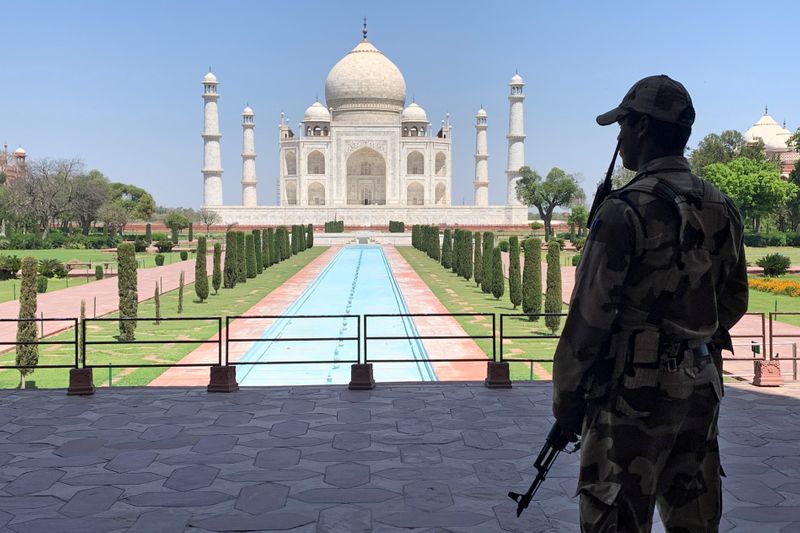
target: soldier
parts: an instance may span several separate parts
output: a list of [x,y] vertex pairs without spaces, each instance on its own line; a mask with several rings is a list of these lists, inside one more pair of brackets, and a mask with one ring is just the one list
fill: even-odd
[[644,78],[632,87],[618,107],[597,117],[599,125],[620,124],[619,151],[625,167],[638,173],[629,184],[611,193],[598,208],[577,272],[569,313],[555,355],[553,375],[553,413],[567,436],[581,435],[582,445],[579,484],[581,529],[587,532],[648,532],[651,528],[655,504],[669,532],[717,532],[721,513],[721,495],[717,421],[722,394],[721,349],[733,350],[729,330],[747,310],[748,291],[741,218],[734,204],[712,185],[693,175],[683,154],[696,115],[689,94],[681,84],[663,75]]

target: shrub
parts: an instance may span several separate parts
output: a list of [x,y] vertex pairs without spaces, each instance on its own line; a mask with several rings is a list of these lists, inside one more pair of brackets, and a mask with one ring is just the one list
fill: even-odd
[[212,286],[216,296],[221,285],[222,280],[221,263],[221,246],[219,243],[215,243],[213,253],[213,263]]
[[207,244],[206,237],[201,236],[198,240],[196,256],[195,273],[195,281],[194,286],[196,295],[201,303],[208,298],[209,292],[207,269]]
[[765,235],[766,245],[769,246],[779,247],[787,245],[787,235],[783,233],[770,233]]
[[167,240],[169,240],[169,236],[165,233],[161,232],[154,232],[156,233],[152,233],[151,238],[152,241]]
[[184,277],[184,273],[182,270],[180,273],[179,280],[178,297],[177,314],[182,314],[183,310],[184,294],[185,281]]
[[459,263],[462,256],[461,250],[462,242],[461,229],[456,229],[453,234],[452,239],[451,249],[450,266],[453,273],[459,276],[460,268]]
[[492,294],[497,300],[504,295],[504,279],[502,267],[501,251],[499,247],[494,247],[492,254],[492,274],[493,278],[492,285]]
[[572,266],[577,267],[579,263],[581,258],[581,254],[576,254],[572,256],[571,260]]
[[10,247],[13,249],[40,249],[44,248],[46,243],[42,240],[40,236],[26,233],[15,233],[10,235],[9,240]]
[[144,239],[149,243],[151,243],[153,239],[152,234],[152,227],[150,223],[147,223],[145,227],[145,232]]
[[510,248],[509,257],[509,298],[515,310],[522,301],[521,277],[520,266],[520,250],[518,237],[514,236],[509,239]]
[[265,231],[267,231],[264,245],[265,249],[264,257],[266,266],[270,266],[276,262],[275,253],[275,245],[274,232],[273,228],[269,228]]
[[433,226],[431,229],[431,246],[429,252],[430,257],[438,262],[441,256],[439,236],[439,230],[438,226]]
[[247,234],[245,237],[245,255],[246,277],[251,279],[257,276],[254,234]]
[[23,262],[16,256],[0,255],[0,280],[12,279],[16,277],[18,271],[20,271]]
[[177,245],[179,241],[179,231],[177,227],[172,227],[171,230],[171,240],[174,245]]
[[237,283],[245,283],[247,280],[247,252],[245,235],[243,231],[236,231],[236,248],[237,252],[236,259],[236,277]]
[[43,294],[47,292],[48,284],[48,278],[42,275],[38,275],[36,279],[36,290],[37,294]]
[[225,257],[223,279],[223,287],[227,289],[235,287],[237,280],[237,269],[236,267],[237,261],[236,257],[237,253],[237,242],[236,233],[232,231],[228,231],[226,234]]
[[164,255],[159,253],[155,255],[154,259],[156,266],[163,266],[163,265],[165,261],[165,257]]
[[442,266],[446,269],[452,267],[452,246],[451,229],[445,229],[444,231],[442,247],[441,256],[441,262]]
[[309,249],[313,247],[313,224],[308,224],[307,228],[306,239],[306,245]]
[[[95,279],[98,280],[102,280],[104,277],[104,271],[102,266],[100,265],[96,265],[95,268]],[[163,255],[162,257],[162,263],[163,261]]]
[[781,294],[793,297],[800,297],[800,282],[792,280],[769,278],[749,278],[749,287],[755,290],[777,294]]
[[745,246],[754,247],[763,247],[767,246],[766,242],[766,238],[761,234],[755,233],[744,233],[744,242]]
[[63,263],[57,259],[41,259],[38,264],[38,273],[47,278],[54,278],[52,277],[62,278],[67,275],[67,271]]
[[522,304],[523,312],[528,315],[530,320],[537,321],[542,308],[541,253],[541,240],[537,238],[531,238],[524,241],[523,245],[524,253],[524,263],[522,279]]
[[389,221],[389,232],[392,233],[403,233],[405,230],[404,222],[400,221]]
[[10,249],[10,243],[8,240],[4,239],[0,239],[0,250],[6,250]]
[[263,253],[262,242],[262,233],[260,229],[253,229],[252,232],[254,241],[255,259],[256,274],[262,274],[264,266],[263,263],[263,258],[262,251]]
[[785,275],[791,263],[790,258],[778,253],[771,254],[768,254],[756,261],[756,264],[764,269],[764,276],[780,276]]
[[481,233],[477,231],[474,234],[474,255],[473,259],[474,269],[474,278],[476,285],[480,286],[482,279],[483,266],[482,243]]
[[156,325],[160,324],[161,320],[160,296],[160,292],[158,282],[156,282],[155,285],[154,296],[155,318],[155,323]]
[[494,281],[493,266],[493,262],[494,236],[492,232],[483,232],[483,262],[481,288],[482,292],[488,294],[492,292],[492,286]]
[[800,233],[795,233],[791,234],[787,234],[787,245],[790,246],[796,247],[800,247]]
[[472,232],[464,230],[463,233],[463,258],[460,262],[460,266],[462,270],[462,276],[467,280],[471,280],[473,273],[473,251]]
[[292,225],[291,230],[291,251],[292,255],[298,254],[300,250],[300,241],[298,229],[298,225]]
[[193,242],[193,223],[191,222],[189,222],[188,229],[188,240],[189,242]]
[[324,229],[325,233],[340,233],[344,232],[344,221],[330,221],[324,223]]
[[188,258],[188,251],[187,251],[183,250],[185,251],[180,251],[180,257],[181,261],[186,261]]
[[146,251],[149,244],[148,240],[143,236],[137,236],[134,240],[134,248],[135,252],[141,253]]
[[[118,276],[119,314],[120,318],[137,318],[138,308],[137,267],[133,246],[129,243],[122,243],[117,249]],[[123,341],[134,341],[134,333],[136,326],[136,320],[119,320],[119,339]]]
[[158,252],[163,253],[170,252],[174,246],[173,242],[166,240],[159,240],[155,242],[156,249],[157,247]]
[[[560,244],[554,239],[548,243],[547,256],[547,284],[546,288],[544,309],[545,313],[560,313],[562,309],[561,273],[560,266]],[[559,329],[561,317],[558,315],[549,315],[545,317],[545,325],[554,333]]]
[[[37,308],[37,260],[32,257],[26,257],[21,263],[21,277],[18,318],[16,340],[18,342],[34,342],[38,339],[37,332],[37,326],[35,321]],[[16,345],[16,366],[37,366],[39,357],[38,345],[32,344]],[[34,368],[20,368],[20,388],[25,388],[25,377],[33,372]]]
[[574,245],[577,252],[581,252],[584,247],[586,243],[586,238],[584,237],[576,237],[576,238],[572,240],[573,246]]
[[509,252],[510,250],[510,246],[509,241],[505,240],[501,240],[498,246],[501,252]]

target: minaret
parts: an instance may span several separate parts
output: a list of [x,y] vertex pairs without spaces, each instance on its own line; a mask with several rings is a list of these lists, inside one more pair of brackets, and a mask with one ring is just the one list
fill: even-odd
[[204,177],[204,189],[203,206],[223,206],[222,191],[222,178],[223,170],[221,166],[220,143],[221,136],[219,127],[218,104],[219,95],[217,89],[218,82],[214,74],[209,71],[203,78],[204,122],[204,128],[202,136],[204,141],[204,160],[202,172]]
[[256,188],[256,181],[257,183],[255,161],[256,157],[254,141],[254,127],[255,127],[253,110],[248,106],[244,108],[242,115],[243,119],[242,125],[243,131],[242,172],[242,205],[245,207],[256,207],[257,203]]
[[488,169],[488,150],[487,131],[488,127],[487,120],[487,112],[481,107],[476,115],[476,142],[475,163],[474,198],[474,206],[488,206],[488,188],[489,184]]
[[509,119],[508,143],[507,186],[507,205],[522,205],[516,196],[516,184],[520,178],[519,169],[525,165],[524,148],[524,139],[525,141],[523,108],[524,96],[523,91],[524,83],[522,77],[516,72],[510,82],[510,93],[508,97],[510,106]]

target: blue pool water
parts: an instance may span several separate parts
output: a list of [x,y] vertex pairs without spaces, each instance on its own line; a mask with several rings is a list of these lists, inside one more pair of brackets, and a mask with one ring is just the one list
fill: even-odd
[[[300,318],[277,319],[260,337],[265,338],[357,337],[359,316],[366,314],[400,314],[409,312],[390,269],[382,247],[367,245],[353,245],[342,248],[328,265],[286,311],[284,315],[356,315],[351,317],[306,319]],[[265,365],[242,365],[237,368],[237,375],[240,385],[250,386],[269,385],[346,384],[350,382],[350,366],[357,358],[357,341],[304,341],[276,342],[272,341],[256,342],[239,361],[266,361],[278,363]],[[428,355],[421,340],[375,340],[369,342],[368,353],[376,381],[428,381],[437,379],[428,359]],[[370,319],[368,326],[369,336],[390,336],[419,335],[411,318],[391,317]],[[289,360],[348,361],[310,364],[279,364]],[[403,359],[409,363],[381,363],[379,359]]]

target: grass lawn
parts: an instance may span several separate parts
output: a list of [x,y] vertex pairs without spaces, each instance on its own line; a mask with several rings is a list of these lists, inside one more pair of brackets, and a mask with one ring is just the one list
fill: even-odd
[[[515,311],[509,300],[507,279],[504,296],[497,300],[490,294],[485,294],[478,288],[473,280],[467,281],[448,270],[422,252],[411,247],[398,247],[397,249],[447,309],[453,313],[465,312],[502,314],[521,313],[521,307]],[[551,360],[557,343],[557,339],[506,339],[503,347],[504,357],[531,359]],[[543,320],[532,322],[524,317],[509,317],[504,320],[504,335],[550,335],[550,330],[545,327]],[[541,361],[539,369],[532,363],[521,363],[511,363],[511,377],[515,380],[523,380],[547,378],[552,369],[552,363]],[[487,321],[479,322],[466,317],[455,317],[468,335],[484,335],[491,334],[491,323]],[[478,339],[475,341],[490,358],[492,351],[492,341],[488,339]],[[499,337],[500,317],[496,316],[497,333]]]
[[755,266],[757,260],[766,255],[774,253],[779,253],[788,257],[789,257],[792,265],[800,265],[800,247],[746,247],[745,254],[749,264]]
[[[764,313],[767,318],[769,312],[800,312],[800,298],[783,295],[778,295],[766,292],[758,291],[751,289],[749,292],[749,299],[748,312]],[[776,317],[777,321],[800,326],[800,315],[781,315]]]
[[[241,315],[302,268],[325,251],[327,247],[315,247],[265,270],[260,276],[230,289],[220,289],[219,295],[211,295],[205,303],[197,303],[193,283],[185,286],[183,315],[177,315],[178,290],[161,295],[161,311],[163,317],[196,317]],[[176,362],[200,346],[196,343],[172,344],[166,342],[157,344],[119,344],[87,346],[87,362],[92,365],[113,364],[152,364]],[[140,320],[137,325],[136,341],[207,340],[217,332],[217,322],[209,320],[181,321],[167,321],[155,326],[152,320]],[[140,369],[113,369],[112,384],[122,386],[139,386],[147,384],[163,372],[165,368],[144,368]],[[27,378],[34,381],[39,388],[65,388],[68,382],[68,369],[38,369]],[[70,346],[40,345],[39,364],[70,364],[74,359],[74,348]],[[88,323],[87,341],[115,341],[114,336],[118,334],[117,321]],[[19,381],[19,372],[15,370],[0,370],[0,388],[15,388]],[[139,303],[139,317],[155,317],[154,304],[152,299]],[[94,369],[95,386],[108,386],[108,372],[103,369]],[[74,337],[74,331],[70,330],[50,337],[46,340],[70,342]],[[16,354],[12,351],[0,356],[0,365],[14,364]],[[139,287],[140,291],[152,292],[154,287]]]

